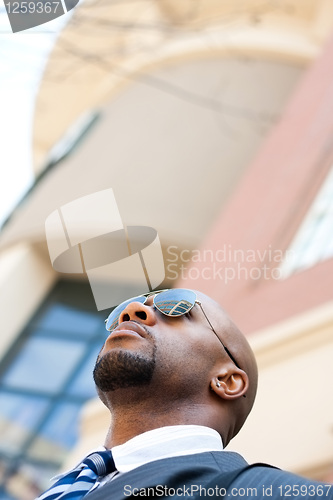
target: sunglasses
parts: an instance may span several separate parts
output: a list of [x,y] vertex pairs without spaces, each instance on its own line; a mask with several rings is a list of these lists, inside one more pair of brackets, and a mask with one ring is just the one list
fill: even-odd
[[150,296],[154,295],[153,302],[154,307],[162,314],[169,317],[179,317],[188,314],[196,304],[200,307],[202,312],[206,319],[211,329],[219,340],[228,356],[238,368],[240,368],[236,360],[224,344],[217,334],[205,312],[200,301],[197,298],[196,293],[191,290],[185,289],[166,289],[168,290],[155,291],[129,299],[119,305],[113,310],[105,321],[106,328],[108,331],[112,331],[119,325],[119,317],[129,303],[138,302],[144,305]]

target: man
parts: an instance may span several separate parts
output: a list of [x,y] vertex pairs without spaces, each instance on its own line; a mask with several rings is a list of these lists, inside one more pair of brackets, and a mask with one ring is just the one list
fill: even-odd
[[94,371],[94,378],[99,397],[111,412],[111,422],[102,453],[90,455],[85,462],[63,477],[40,498],[44,500],[69,499],[76,500],[89,493],[89,500],[116,499],[142,496],[155,497],[194,498],[204,496],[219,498],[230,495],[234,498],[283,498],[299,496],[306,498],[333,498],[333,487],[314,482],[263,464],[248,465],[239,454],[222,450],[242,427],[253,405],[257,387],[257,367],[253,353],[246,339],[218,304],[203,294],[181,289],[158,292],[130,299],[116,308],[106,322],[109,335],[99,354]]

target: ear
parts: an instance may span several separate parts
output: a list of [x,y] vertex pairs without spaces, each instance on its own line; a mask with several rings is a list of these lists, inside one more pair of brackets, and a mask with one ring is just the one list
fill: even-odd
[[210,383],[210,387],[217,395],[223,399],[230,400],[235,400],[245,395],[249,386],[249,380],[247,375],[244,371],[232,364],[225,366],[219,371],[218,375],[211,379]]

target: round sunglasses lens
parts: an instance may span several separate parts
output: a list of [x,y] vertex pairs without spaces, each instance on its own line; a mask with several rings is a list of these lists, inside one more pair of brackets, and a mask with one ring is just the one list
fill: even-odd
[[106,328],[108,331],[112,331],[118,326],[119,318],[124,309],[132,302],[136,302],[145,303],[147,297],[141,296],[138,297],[136,297],[129,299],[118,306],[114,308],[114,309],[110,314],[107,319],[105,323]]
[[159,311],[168,316],[179,316],[183,315],[187,313],[191,310],[195,303],[196,295],[193,291],[184,289],[176,289],[172,290],[169,290],[156,295],[155,294],[154,300],[154,304]]

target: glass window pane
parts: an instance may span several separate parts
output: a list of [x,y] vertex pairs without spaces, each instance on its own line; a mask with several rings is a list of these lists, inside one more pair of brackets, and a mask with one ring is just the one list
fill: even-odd
[[64,402],[57,405],[50,416],[45,423],[28,451],[29,457],[40,460],[49,460],[51,455],[53,460],[60,462],[66,458],[68,452],[76,442],[77,438],[78,427],[81,405],[77,404]]
[[3,500],[18,500],[15,497],[10,495],[6,489],[2,489],[2,484],[0,481],[0,499]]
[[[89,284],[66,282],[57,284],[22,334],[17,343],[13,344],[1,367],[0,394],[0,499],[32,500],[49,486],[49,478],[54,475],[76,441],[80,410],[86,399],[95,395],[92,372],[96,357],[105,337],[104,315],[97,312]],[[70,394],[66,392],[68,384],[71,389]]]
[[51,332],[60,332],[81,335],[79,336],[89,338],[96,335],[99,329],[102,331],[104,326],[101,318],[94,314],[82,311],[60,304],[56,304],[49,308],[38,324],[38,327]]
[[76,395],[81,397],[88,398],[96,397],[96,390],[95,385],[93,379],[93,371],[98,354],[102,346],[102,342],[101,342],[92,346],[90,355],[70,385],[67,392],[71,395]]
[[19,451],[26,440],[34,430],[46,409],[49,402],[48,398],[26,396],[7,393],[0,393],[0,450],[8,454],[12,454]]
[[323,253],[322,258],[328,258],[333,256],[333,206],[330,212],[329,218],[327,222],[328,228],[327,234],[327,238],[323,246]]
[[292,272],[309,268],[324,259],[333,257],[333,234],[332,229],[333,195],[333,170],[332,168],[327,178],[319,192],[292,243],[288,250],[289,258],[285,260],[281,267],[282,274],[284,278],[288,277]]
[[8,387],[12,387],[45,391],[53,393],[61,388],[76,364],[82,356],[86,347],[85,342],[64,340],[51,339],[40,337],[36,337],[30,339],[25,345],[3,378],[3,384]]
[[33,500],[50,486],[50,478],[54,476],[58,471],[58,465],[48,466],[42,465],[38,465],[27,462],[16,462],[15,465],[5,458],[1,456],[0,461],[0,499],[3,500],[7,499],[22,500]]

